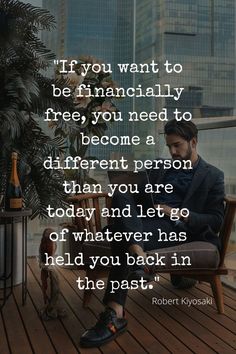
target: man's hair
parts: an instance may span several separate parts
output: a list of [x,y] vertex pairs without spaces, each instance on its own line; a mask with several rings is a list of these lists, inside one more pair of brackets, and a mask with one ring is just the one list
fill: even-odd
[[164,128],[164,131],[165,135],[169,135],[173,134],[177,135],[181,137],[187,141],[189,141],[195,137],[197,138],[198,134],[198,130],[195,124],[191,121],[176,121],[176,119],[171,119],[173,120],[168,121]]

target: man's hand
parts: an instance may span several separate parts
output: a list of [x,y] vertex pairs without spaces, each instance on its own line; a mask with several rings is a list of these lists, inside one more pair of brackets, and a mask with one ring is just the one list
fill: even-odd
[[[159,206],[164,214],[170,217],[172,213],[172,209],[176,209],[164,204],[160,204]],[[179,212],[176,214],[175,212],[174,215],[178,217],[178,220],[180,220],[184,222],[188,222],[188,216],[183,216],[184,215]]]

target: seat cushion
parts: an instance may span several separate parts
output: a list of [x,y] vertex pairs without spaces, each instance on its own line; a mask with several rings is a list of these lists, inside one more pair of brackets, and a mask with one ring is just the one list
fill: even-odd
[[[206,242],[198,241],[183,244],[176,246],[171,247],[152,250],[147,252],[147,255],[152,255],[156,258],[156,252],[159,258],[164,255],[164,258],[165,265],[156,265],[156,271],[162,271],[185,270],[202,270],[217,269],[219,264],[220,260],[219,252],[216,246],[210,243]],[[91,262],[89,256],[111,256],[111,251],[110,246],[108,242],[86,242],[83,244],[84,264],[90,264]],[[182,257],[190,256],[190,260],[191,266],[187,265],[173,265],[175,260],[173,257],[174,254],[177,254],[178,263],[183,263]],[[187,262],[184,263],[188,264]]]

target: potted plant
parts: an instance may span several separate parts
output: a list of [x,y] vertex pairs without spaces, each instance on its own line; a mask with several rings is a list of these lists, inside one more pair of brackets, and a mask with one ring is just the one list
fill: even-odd
[[[52,82],[62,88],[66,83],[65,79],[51,79],[46,76],[46,71],[54,56],[43,44],[38,36],[40,29],[50,30],[55,24],[54,19],[47,11],[13,0],[1,0],[0,5],[0,124],[0,182],[1,196],[5,192],[8,181],[11,161],[10,156],[13,150],[17,151],[19,156],[18,172],[24,197],[24,206],[32,209],[32,218],[47,215],[46,207],[49,203],[55,207],[66,206],[66,196],[62,186],[63,174],[57,171],[43,169],[43,161],[50,154],[59,155],[65,152],[65,139],[63,135],[52,136],[44,132],[40,125],[45,109],[49,106],[59,110],[74,110],[73,99],[61,97],[57,98],[53,97],[51,88]],[[74,124],[59,121],[57,126],[67,133],[77,128]],[[17,251],[19,269],[21,265],[21,250]],[[15,238],[19,238],[17,234],[17,225]]]

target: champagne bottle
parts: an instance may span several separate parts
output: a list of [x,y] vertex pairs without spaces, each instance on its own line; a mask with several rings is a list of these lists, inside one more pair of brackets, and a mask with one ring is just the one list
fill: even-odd
[[17,172],[17,153],[13,151],[12,156],[12,163],[11,174],[9,182],[7,188],[5,202],[5,206],[6,210],[11,211],[18,211],[22,209],[22,192]]

